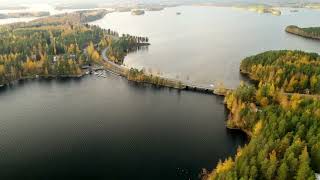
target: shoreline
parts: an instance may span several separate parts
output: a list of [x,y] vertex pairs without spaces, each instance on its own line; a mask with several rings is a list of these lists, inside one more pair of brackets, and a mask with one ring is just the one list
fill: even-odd
[[79,79],[85,76],[85,73],[83,73],[79,75],[46,75],[48,76],[42,75],[38,75],[38,78],[37,75],[33,76],[23,77],[20,78],[4,84],[0,84],[0,88],[7,87],[5,86],[10,86],[12,84],[16,82],[22,81],[33,80],[37,80],[42,79],[46,80],[53,79],[65,78],[72,79]]
[[[229,130],[236,131],[240,131],[246,134],[246,135],[249,141],[252,137],[252,132],[249,131],[239,127],[234,127],[228,126],[226,123],[226,128]],[[228,119],[227,122],[229,121]]]
[[[156,86],[165,87],[171,88],[179,90],[194,91],[194,92],[210,94],[220,96],[224,96],[231,90],[225,88],[222,90],[218,88],[208,87],[202,87],[185,82],[182,81],[177,79],[172,79],[156,75],[148,74],[147,74],[141,70],[140,70],[133,68],[129,69],[129,68],[113,62],[109,60],[109,59],[106,54],[108,48],[104,48],[100,53],[102,58],[104,62],[103,65],[105,69],[106,70],[114,74],[116,74],[126,78],[129,81],[131,81],[139,83],[151,84]],[[148,43],[141,43],[136,46],[145,46],[151,45]]]
[[289,25],[291,26],[287,26],[285,30],[287,33],[295,35],[306,38],[310,39],[319,40],[320,40],[320,35],[315,35],[307,32],[303,30],[304,29],[297,26]]

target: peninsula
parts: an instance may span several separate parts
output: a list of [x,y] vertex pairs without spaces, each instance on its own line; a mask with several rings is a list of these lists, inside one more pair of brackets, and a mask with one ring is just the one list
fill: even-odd
[[40,77],[45,78],[68,77],[82,77],[87,72],[82,67],[88,66],[103,65],[103,61],[100,55],[99,51],[110,45],[110,52],[114,59],[122,59],[128,50],[133,48],[138,45],[137,39],[144,39],[140,37],[133,37],[129,35],[119,37],[118,33],[111,30],[102,29],[96,26],[91,26],[86,23],[103,17],[107,12],[103,10],[91,11],[80,11],[73,13],[56,15],[38,19],[27,23],[17,23],[0,26],[0,86],[9,84],[15,81],[20,80]]
[[144,70],[140,70],[133,68],[128,68],[122,65],[125,57],[129,52],[137,50],[140,46],[149,46],[149,38],[145,37],[132,36],[124,33],[121,37],[116,31],[102,29],[97,26],[91,26],[86,23],[92,21],[99,19],[108,12],[104,10],[92,10],[90,11],[78,11],[73,13],[56,15],[38,19],[27,23],[18,23],[0,26],[0,35],[1,39],[0,52],[0,86],[6,85],[18,80],[38,78],[78,78],[88,73],[88,67],[92,66],[101,67],[92,69],[104,69],[113,73],[123,76],[129,80],[141,83],[146,83],[179,89],[183,89],[223,95],[229,90],[222,88],[218,89],[211,87],[205,87],[187,82],[182,82],[177,79],[172,79],[148,73]]
[[320,27],[315,27],[301,28],[297,26],[291,25],[286,27],[285,31],[292,34],[300,36],[307,38],[313,39],[320,40]]
[[[282,51],[270,51],[246,58],[242,61],[240,71],[254,80],[258,82],[258,86],[247,85],[243,83],[234,91],[228,93],[225,98],[225,103],[230,112],[227,123],[227,127],[231,129],[240,129],[246,133],[250,138],[250,142],[242,148],[239,148],[235,157],[229,157],[224,162],[220,161],[214,170],[210,173],[206,174],[203,178],[212,180],[221,179],[276,179],[284,180],[289,179],[316,179],[316,173],[320,172],[320,110],[319,98],[320,93],[318,69],[320,56],[315,53],[307,53],[299,51],[292,51],[284,50]],[[313,94],[300,94],[306,92]]]

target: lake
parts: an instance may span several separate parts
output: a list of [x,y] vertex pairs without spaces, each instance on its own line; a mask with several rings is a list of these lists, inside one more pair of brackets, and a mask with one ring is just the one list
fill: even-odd
[[[148,50],[130,54],[125,58],[125,64],[130,67],[151,69],[156,73],[160,72],[167,76],[174,78],[178,77],[183,80],[190,79],[190,81],[206,85],[218,82],[222,82],[229,87],[236,87],[242,79],[239,73],[239,66],[242,59],[248,56],[268,50],[289,49],[296,49],[320,53],[320,44],[318,41],[307,39],[289,34],[284,31],[285,27],[293,24],[304,27],[313,26],[319,26],[320,11],[305,9],[300,9],[298,13],[293,13],[287,8],[282,8],[282,16],[274,16],[270,14],[260,14],[253,12],[226,7],[181,6],[182,7],[168,8],[162,11],[148,12],[144,15],[140,16],[132,16],[130,12],[116,13],[109,14],[104,18],[93,23],[102,27],[112,29],[122,33],[149,37],[151,45]],[[176,15],[177,12],[181,12],[181,15]]]
[[156,87],[131,83],[125,79],[112,74],[107,74],[107,79],[99,78],[93,75],[79,80],[35,80],[18,83],[12,87],[3,88],[0,93],[1,133],[0,140],[1,144],[0,153],[0,169],[1,179],[130,179],[196,179],[202,168],[212,169],[219,160],[235,153],[238,146],[245,142],[245,137],[243,133],[228,131],[225,127],[226,112],[222,103],[224,98],[211,95]]
[[[219,160],[235,154],[237,147],[246,143],[246,138],[243,133],[226,130],[225,125],[227,113],[223,104],[223,98],[211,95],[171,89],[133,83],[112,74],[107,74],[107,78],[99,78],[93,75],[77,80],[28,80],[0,90],[0,133],[0,173],[1,179],[197,179],[202,168],[213,169]],[[297,13],[290,13],[289,9],[284,9],[283,15],[278,17],[266,14],[257,14],[252,12],[235,10],[230,8],[183,6],[156,12],[148,12],[142,16],[132,16],[128,13],[112,13],[93,23],[105,28],[110,28],[120,32],[149,37],[152,43],[148,49],[129,54],[124,62],[127,66],[150,69],[154,72],[160,72],[166,76],[175,77],[205,84],[222,81],[228,86],[235,87],[242,78],[239,74],[239,64],[242,58],[263,51],[273,49],[298,49],[319,52],[319,42],[291,35],[284,32],[285,25],[313,26],[317,24],[320,11],[302,10]],[[182,12],[179,17],[176,12]]]

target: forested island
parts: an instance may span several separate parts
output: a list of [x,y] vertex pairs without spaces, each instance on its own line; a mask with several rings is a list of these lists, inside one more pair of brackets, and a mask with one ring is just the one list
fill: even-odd
[[240,5],[236,6],[233,6],[234,8],[243,9],[254,12],[261,13],[261,14],[265,13],[269,13],[276,16],[280,16],[281,15],[281,11],[278,9],[274,7],[267,5]]
[[287,26],[285,30],[286,32],[300,36],[307,38],[316,39],[316,40],[320,40],[320,27],[315,27],[301,28],[297,26],[291,25],[289,26]]
[[145,11],[141,9],[133,9],[132,11],[131,9],[131,14],[134,15],[141,15],[145,14]]
[[[307,53],[299,51],[271,51],[244,59],[241,64],[241,71],[246,73],[249,77],[258,82],[257,87],[242,83],[236,90],[229,92],[225,98],[225,103],[230,112],[227,123],[227,127],[231,129],[240,129],[247,133],[250,138],[250,142],[242,148],[239,148],[235,157],[229,157],[223,163],[221,160],[214,170],[203,178],[206,179],[266,179],[271,180],[275,179],[282,180],[292,179],[303,180],[314,180],[316,172],[320,173],[320,102],[317,95],[319,94],[319,70],[320,55],[313,53]],[[311,96],[305,96],[298,93],[306,91],[307,88],[315,95]],[[293,93],[286,93],[288,91]]]
[[36,20],[26,23],[18,23],[0,26],[0,85],[3,86],[17,80],[41,77],[45,78],[60,77],[81,77],[86,72],[81,68],[84,66],[99,65],[103,65],[103,61],[100,55],[100,50],[106,47],[110,46],[110,56],[115,60],[121,61],[125,55],[129,50],[138,44],[137,40],[146,39],[140,37],[134,38],[129,35],[119,37],[119,33],[109,30],[102,29],[97,26],[91,26],[86,23],[102,17],[106,14],[106,11],[81,11],[73,13],[53,16]]
[[305,6],[306,8],[315,9],[320,9],[320,3],[310,3]]

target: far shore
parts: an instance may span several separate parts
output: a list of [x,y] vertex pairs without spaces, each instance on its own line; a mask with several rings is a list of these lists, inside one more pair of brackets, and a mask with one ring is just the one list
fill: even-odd
[[34,18],[38,17],[40,18],[41,17],[50,16],[50,12],[46,11],[39,11],[29,12],[25,11],[27,12],[22,12],[6,13],[0,13],[0,19],[4,19],[17,18],[29,18],[36,17]]
[[52,79],[67,78],[71,79],[75,78],[78,79],[83,77],[84,75],[85,77],[85,73],[81,73],[83,74],[75,75],[35,75],[22,77],[19,79],[9,82],[5,84],[0,84],[0,88],[7,86],[16,82],[28,80],[43,79]]

